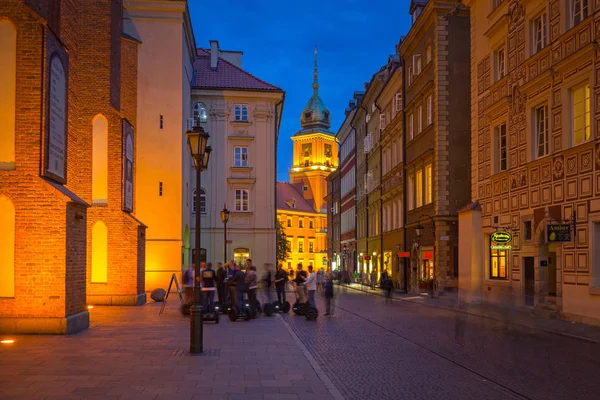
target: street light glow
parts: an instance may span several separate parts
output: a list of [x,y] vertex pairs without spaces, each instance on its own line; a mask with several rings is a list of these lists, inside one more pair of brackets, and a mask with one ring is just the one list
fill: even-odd
[[5,340],[1,340],[0,343],[5,344],[11,344],[15,342],[13,339],[3,339]]

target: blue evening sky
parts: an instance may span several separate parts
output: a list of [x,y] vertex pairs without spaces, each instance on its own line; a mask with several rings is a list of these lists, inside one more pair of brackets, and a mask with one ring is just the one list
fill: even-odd
[[290,138],[300,127],[299,119],[301,111],[312,94],[313,49],[316,43],[318,48],[320,95],[332,116],[332,131],[336,133],[344,119],[344,111],[356,90],[363,90],[364,85],[379,68],[387,62],[388,55],[393,53],[401,35],[405,35],[410,27],[409,0],[383,0],[373,6],[364,1],[352,0],[331,0],[304,2],[285,0],[255,0],[251,1],[233,0],[207,1],[189,0],[197,46],[209,47],[209,40],[218,40],[221,49],[243,51],[243,68],[254,75],[285,90],[286,96],[279,138],[277,180],[288,181],[288,169],[292,164],[292,142]]

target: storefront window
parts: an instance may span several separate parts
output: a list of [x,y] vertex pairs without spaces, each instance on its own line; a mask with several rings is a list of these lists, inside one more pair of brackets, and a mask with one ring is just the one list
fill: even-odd
[[502,244],[491,241],[490,252],[490,279],[494,279],[507,280],[508,278],[507,268],[508,260],[508,249],[503,248],[504,246]]

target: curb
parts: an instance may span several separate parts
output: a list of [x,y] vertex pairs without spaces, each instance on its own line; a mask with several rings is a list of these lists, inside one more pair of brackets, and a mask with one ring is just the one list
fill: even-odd
[[332,396],[336,400],[346,400],[343,396],[319,365],[318,363],[310,353],[308,349],[300,339],[294,332],[289,324],[282,316],[278,315],[279,318],[282,322],[292,337],[298,344],[302,352],[309,362],[315,371],[317,375],[321,380]]
[[[452,311],[495,321],[500,322],[505,322],[505,321],[489,316],[462,310],[446,306],[430,304],[423,302],[419,302],[399,297],[394,297],[393,300],[397,300],[419,305]],[[596,344],[600,344],[600,340],[583,336],[581,336],[565,332],[539,327],[536,326],[534,329],[544,332],[560,336]],[[384,297],[376,291],[368,291],[352,287],[348,285],[337,285],[340,287],[344,287],[353,290],[376,296]],[[511,321],[512,324],[527,328],[531,328],[531,327],[520,322]]]

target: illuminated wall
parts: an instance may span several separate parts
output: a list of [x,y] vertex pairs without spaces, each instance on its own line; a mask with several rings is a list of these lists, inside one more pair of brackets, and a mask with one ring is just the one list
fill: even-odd
[[11,201],[5,196],[0,196],[0,297],[14,297],[15,293],[15,270],[14,266],[15,228],[15,210]]
[[15,113],[16,91],[16,30],[13,24],[9,20],[0,20],[0,168],[14,166],[15,156]]
[[95,223],[92,229],[92,256],[91,279],[91,283],[107,283],[108,279],[108,231],[106,226],[103,222],[99,221]]
[[[323,261],[327,259],[327,245],[326,236],[327,218],[326,214],[294,211],[290,210],[277,210],[277,217],[282,227],[284,228],[287,239],[291,245],[291,251],[288,255],[287,259],[282,261],[285,269],[291,268],[295,270],[298,263],[302,263],[305,270],[310,263],[316,268],[327,268]],[[300,251],[300,242],[302,242],[302,251]],[[300,227],[300,221],[302,221],[302,227]]]

